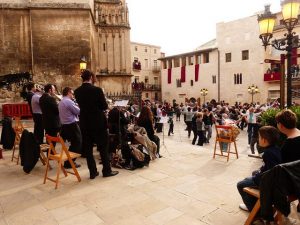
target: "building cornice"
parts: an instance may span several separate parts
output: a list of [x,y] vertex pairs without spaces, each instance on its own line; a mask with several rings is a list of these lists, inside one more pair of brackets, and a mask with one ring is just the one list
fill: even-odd
[[190,52],[180,54],[176,55],[166,56],[167,57],[158,58],[158,60],[170,59],[180,57],[194,55],[198,53],[202,53],[209,52],[219,49],[217,48],[206,48],[208,49],[204,49]]
[[87,3],[35,3],[29,2],[31,3],[0,3],[0,8],[5,9],[86,9],[90,10],[91,8],[91,6]]

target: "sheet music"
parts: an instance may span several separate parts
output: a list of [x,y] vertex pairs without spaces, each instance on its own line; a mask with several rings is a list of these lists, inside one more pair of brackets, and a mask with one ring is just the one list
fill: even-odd
[[128,105],[129,100],[118,100],[120,101],[115,101],[114,105],[112,106],[116,106],[125,107]]

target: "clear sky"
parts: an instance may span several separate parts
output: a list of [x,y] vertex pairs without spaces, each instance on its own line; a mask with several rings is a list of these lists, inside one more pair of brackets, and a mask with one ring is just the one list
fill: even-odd
[[220,22],[226,22],[253,15],[257,12],[264,10],[264,5],[268,3],[271,4],[271,9],[272,13],[280,11],[280,0],[126,0],[128,5],[131,29],[131,41],[136,42],[161,46],[161,51],[168,55],[172,55],[192,51],[199,46],[215,38],[216,32],[216,24]]

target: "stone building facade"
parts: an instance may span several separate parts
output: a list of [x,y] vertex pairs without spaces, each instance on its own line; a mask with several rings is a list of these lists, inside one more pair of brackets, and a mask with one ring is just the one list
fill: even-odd
[[132,81],[132,87],[133,91],[142,91],[142,99],[148,99],[152,101],[161,101],[161,68],[160,61],[157,59],[163,56],[163,53],[161,53],[161,47],[153,45],[146,44],[134,42],[131,42],[131,48],[132,76],[133,74]]
[[66,0],[62,1],[54,0],[1,0],[0,6],[0,76],[10,74],[29,71],[33,74],[34,81],[41,84],[54,83],[60,88],[67,86],[76,87],[81,83],[79,66],[80,60],[83,56],[87,59],[87,67],[96,73],[98,82],[95,84],[104,88],[106,92],[115,91],[124,92],[130,90],[131,86],[130,27],[129,22],[128,9],[125,0]]
[[[253,85],[258,87],[259,93],[253,95],[253,101],[262,103],[279,98],[280,94],[280,73],[278,70],[280,66],[273,63],[267,63],[266,60],[280,60],[280,54],[286,54],[276,50],[270,46],[265,50],[259,37],[259,29],[257,19],[257,14],[249,17],[239,19],[234,21],[217,23],[216,28],[216,39],[213,40],[199,47],[195,51],[161,58],[162,64],[162,99],[170,102],[174,99],[179,103],[192,98],[197,99],[201,98],[202,103],[204,98],[200,93],[201,88],[208,88],[208,94],[205,98],[207,102],[213,99],[219,101],[223,100],[232,104],[236,102],[252,102],[252,95],[248,93],[248,87]],[[280,39],[284,37],[285,30],[281,21],[281,14],[277,13],[277,18],[274,30],[274,37]],[[298,93],[300,89],[299,74],[293,74],[293,92]],[[299,33],[300,29],[299,24],[295,28],[295,32]],[[294,101],[299,101],[299,96],[295,96]],[[297,55],[294,63],[297,64]]]

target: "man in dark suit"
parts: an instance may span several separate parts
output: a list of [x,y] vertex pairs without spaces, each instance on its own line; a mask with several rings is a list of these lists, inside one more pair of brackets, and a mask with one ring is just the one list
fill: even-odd
[[54,96],[55,94],[55,89],[53,85],[51,84],[47,84],[44,88],[45,93],[40,97],[39,102],[42,113],[42,117],[44,128],[47,134],[51,136],[57,136],[57,134],[60,130],[61,126],[59,115],[58,104]]
[[94,74],[88,70],[84,70],[81,75],[83,82],[81,86],[75,90],[75,97],[78,104],[80,108],[80,115],[79,119],[82,136],[82,143],[83,151],[85,152],[88,166],[90,173],[90,179],[94,179],[95,177],[99,175],[93,154],[93,144],[96,143],[97,144],[97,148],[100,152],[103,167],[102,171],[103,177],[107,177],[117,175],[119,171],[112,171],[111,169],[109,157],[108,152],[108,139],[107,120],[106,116],[104,112],[108,107],[104,94],[101,88],[93,86],[93,82],[95,78]]
[[32,83],[28,83],[27,86],[27,92],[28,90],[26,97],[26,101],[27,101],[30,108],[31,114],[33,114],[31,103],[31,101],[35,91],[35,87],[34,83],[30,82]]

